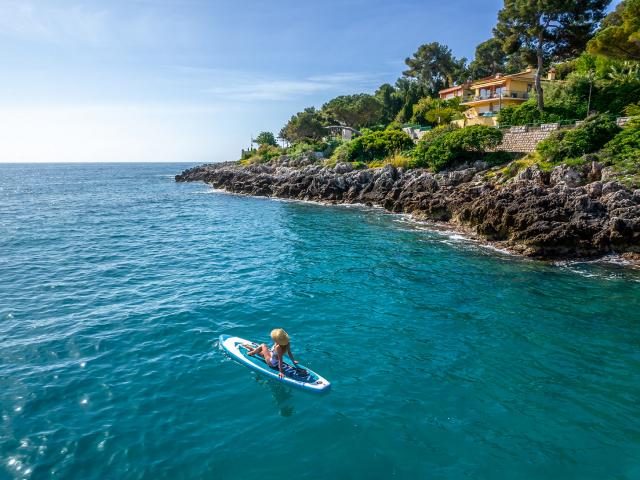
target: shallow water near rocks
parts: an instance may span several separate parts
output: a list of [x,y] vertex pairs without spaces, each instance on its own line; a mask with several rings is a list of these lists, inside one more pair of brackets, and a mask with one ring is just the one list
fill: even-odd
[[[375,209],[333,207],[228,195],[199,184],[176,184],[171,177],[187,165],[0,165],[0,478],[54,478],[77,479],[126,478],[308,478],[640,478],[640,272],[614,265],[570,262],[558,266],[500,254],[455,236],[431,231]],[[262,378],[225,357],[215,341],[222,332],[266,342],[270,329],[281,326],[289,331],[298,359],[333,382],[331,394],[317,397]]]

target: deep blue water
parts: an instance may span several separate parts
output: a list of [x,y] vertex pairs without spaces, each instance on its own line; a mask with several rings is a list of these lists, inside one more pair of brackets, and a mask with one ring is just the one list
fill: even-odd
[[[185,165],[0,165],[0,478],[49,479],[310,478],[640,479],[640,272],[605,264],[544,264],[496,253],[453,236],[430,231],[378,210],[311,205],[235,196],[212,191],[203,184],[175,184],[171,177]],[[215,342],[222,332],[265,341],[274,326],[288,329],[298,358],[334,383],[330,395],[318,397],[267,381],[225,357]]]

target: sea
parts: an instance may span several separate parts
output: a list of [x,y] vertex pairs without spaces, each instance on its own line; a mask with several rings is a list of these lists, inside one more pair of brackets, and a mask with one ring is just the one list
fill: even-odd
[[[611,257],[597,262],[541,262],[500,252],[456,234],[373,208],[323,205],[226,194],[201,183],[176,183],[172,177],[192,164],[1,164],[0,174],[0,479],[547,479],[640,479],[640,271]],[[235,363],[219,347],[218,336],[228,334],[267,343],[271,329],[279,327],[289,332],[295,357],[333,383],[330,393],[321,396],[293,389]]]

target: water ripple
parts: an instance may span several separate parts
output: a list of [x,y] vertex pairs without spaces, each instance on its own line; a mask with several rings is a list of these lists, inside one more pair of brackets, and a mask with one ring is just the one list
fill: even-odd
[[[640,273],[615,264],[596,263],[543,264],[491,252],[450,232],[437,232],[377,209],[329,207],[310,203],[273,201],[217,193],[200,184],[175,184],[170,175],[182,169],[180,165],[5,165],[0,182],[0,478],[240,478],[272,475],[276,464],[281,475],[296,478],[495,478],[508,471],[508,478],[638,478],[640,461],[640,339]],[[243,369],[221,353],[215,340],[223,332],[263,340],[274,326],[284,326],[292,334],[294,350],[301,359],[334,382],[331,395],[319,398],[290,390]]]

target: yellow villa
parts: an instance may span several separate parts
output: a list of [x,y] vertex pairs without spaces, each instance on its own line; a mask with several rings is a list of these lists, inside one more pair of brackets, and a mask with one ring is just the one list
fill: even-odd
[[497,114],[501,108],[512,105],[518,105],[530,98],[534,90],[535,74],[532,68],[515,74],[505,75],[499,73],[494,76],[476,80],[468,88],[472,92],[462,97],[461,105],[468,107],[464,114],[464,119],[453,121],[459,126],[480,125],[497,126]]

